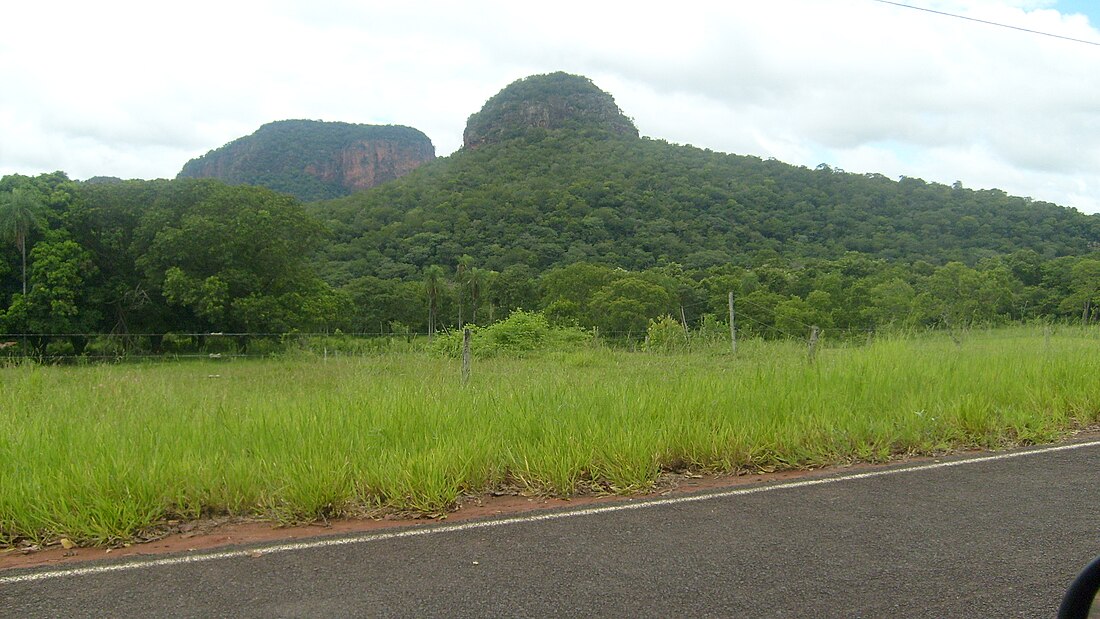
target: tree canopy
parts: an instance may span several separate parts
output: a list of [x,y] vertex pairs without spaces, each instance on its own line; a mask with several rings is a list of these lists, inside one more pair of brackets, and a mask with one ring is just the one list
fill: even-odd
[[323,229],[294,198],[265,189],[247,186],[230,186],[214,181],[140,181],[76,184],[62,176],[54,179],[21,179],[25,190],[62,196],[42,219],[43,235],[30,252],[30,274],[26,293],[16,287],[3,314],[3,324],[9,332],[52,334],[121,333],[163,333],[169,331],[281,332],[319,326],[338,312],[339,296],[314,273],[308,259],[322,239]]
[[825,168],[812,170],[769,160],[718,153],[646,139],[587,135],[567,130],[547,130],[458,153],[432,163],[393,183],[339,200],[308,205],[335,233],[322,255],[324,277],[337,284],[366,274],[384,278],[410,278],[430,264],[450,265],[467,253],[482,267],[502,271],[512,265],[526,265],[538,271],[582,261],[639,270],[665,262],[676,262],[691,270],[727,264],[754,266],[779,256],[794,260],[816,258],[838,259],[850,251],[902,262],[924,261],[937,266],[955,261],[971,266],[987,258],[1029,249],[1043,260],[1087,253],[1100,242],[1100,216],[1088,216],[1067,208],[1008,195],[996,190],[973,191],[904,178],[897,182],[878,175],[858,175]]

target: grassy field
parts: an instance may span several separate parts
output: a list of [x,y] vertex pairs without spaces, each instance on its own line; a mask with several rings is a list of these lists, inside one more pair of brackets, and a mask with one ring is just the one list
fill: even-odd
[[379,508],[440,515],[462,494],[504,487],[545,494],[645,491],[669,470],[726,472],[799,468],[854,461],[882,461],[902,455],[1049,442],[1100,419],[1100,332],[1064,327],[1053,332],[1022,328],[970,333],[960,347],[942,335],[877,340],[872,345],[825,347],[809,365],[803,343],[743,341],[737,356],[721,351],[685,354],[628,353],[592,347],[525,358],[476,361],[470,385],[460,385],[458,361],[417,353],[320,359],[308,357],[64,367],[17,365],[0,369],[0,544],[68,537],[86,545],[119,542],[166,518],[191,518],[214,513],[258,515],[287,521],[360,514]]

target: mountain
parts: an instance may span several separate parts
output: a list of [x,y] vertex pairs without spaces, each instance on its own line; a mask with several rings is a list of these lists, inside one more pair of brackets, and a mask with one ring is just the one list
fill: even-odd
[[215,178],[229,183],[258,185],[295,196],[304,201],[334,198],[351,194],[401,177],[435,157],[435,149],[429,138],[417,129],[401,126],[383,126],[304,120],[286,120],[265,124],[253,134],[233,141],[185,164],[177,178]]
[[588,78],[558,72],[550,74],[533,76],[516,81],[487,101],[482,110],[470,116],[464,134],[464,148],[473,149],[486,144],[499,143],[512,138],[538,134],[546,130],[596,131],[638,138],[638,131],[632,121],[623,114],[610,95],[596,87]]
[[350,197],[306,205],[334,231],[333,243],[321,256],[324,275],[336,285],[361,276],[411,279],[431,264],[453,268],[461,256],[469,254],[477,266],[500,271],[512,265],[525,265],[537,272],[582,261],[638,270],[673,261],[691,269],[760,264],[779,257],[786,260],[842,258],[848,251],[905,263],[924,261],[934,265],[957,261],[973,266],[985,258],[1031,249],[1044,259],[1085,254],[1100,246],[1100,217],[994,190],[977,191],[907,178],[893,180],[877,174],[851,174],[822,165],[814,169],[643,138],[611,99],[584,77],[556,74],[528,77],[505,88],[469,119],[463,149],[424,166],[397,181]]

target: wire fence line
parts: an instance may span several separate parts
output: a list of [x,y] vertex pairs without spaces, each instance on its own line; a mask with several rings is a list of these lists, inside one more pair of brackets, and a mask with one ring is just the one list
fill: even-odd
[[[89,361],[232,359],[261,358],[291,354],[305,354],[318,357],[359,356],[399,352],[433,350],[431,342],[440,342],[462,331],[455,329],[437,330],[432,338],[427,332],[312,332],[308,333],[244,332],[131,333],[14,333],[0,334],[0,359],[32,359],[63,362],[78,360]],[[615,331],[585,328],[589,342],[635,350],[645,342],[646,331]],[[704,334],[698,330],[692,332],[692,341],[728,341],[728,327],[724,323],[721,332]],[[739,337],[747,337],[750,333],[744,330]]]
[[[0,333],[0,359],[83,360],[91,361],[171,359],[181,360],[258,358],[300,353],[322,357],[335,356],[372,355],[390,352],[430,350],[429,342],[451,337],[462,330],[446,327],[433,332],[408,330],[396,331],[227,332],[209,331],[119,333],[89,332],[54,333]],[[789,321],[798,326],[797,332],[766,322],[747,314],[738,314],[735,323],[737,338],[789,339],[805,341],[814,334],[827,341],[870,342],[883,333],[915,334],[933,332],[955,332],[990,327],[994,325],[969,325],[959,329],[948,329],[941,326],[910,328],[887,325],[880,328],[855,327],[851,328],[821,327],[796,320]],[[648,344],[646,331],[623,331],[588,328],[590,340],[612,346],[636,350],[640,344]],[[729,323],[723,320],[684,329],[687,338],[696,344],[730,342]],[[1080,323],[1042,322],[1049,330]]]

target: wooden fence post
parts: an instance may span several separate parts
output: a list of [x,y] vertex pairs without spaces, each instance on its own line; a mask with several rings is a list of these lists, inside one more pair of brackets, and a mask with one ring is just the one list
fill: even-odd
[[819,328],[816,326],[812,326],[808,349],[808,359],[811,364],[815,363],[816,349],[819,337]]

